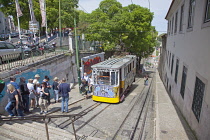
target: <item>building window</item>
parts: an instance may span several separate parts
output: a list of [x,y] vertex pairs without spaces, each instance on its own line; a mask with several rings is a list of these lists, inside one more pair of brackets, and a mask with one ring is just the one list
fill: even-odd
[[170,66],[170,62],[171,58],[171,54],[170,52],[169,59],[169,68]]
[[202,108],[202,103],[205,89],[205,85],[197,76],[196,79],[194,93],[193,101],[192,106],[192,110],[195,116],[198,121],[199,122],[201,110]]
[[175,83],[177,83],[178,72],[179,66],[179,60],[177,58],[176,62],[176,66],[175,77]]
[[171,19],[169,23],[169,27],[170,31],[169,29],[170,35],[172,34],[171,29]]
[[195,0],[190,0],[189,8],[189,12],[188,23],[188,28],[192,28],[193,26],[194,13],[195,9]]
[[174,55],[172,55],[172,59],[171,68],[171,76],[173,73],[173,69],[174,59]]
[[168,21],[168,33],[170,36],[170,21]]
[[174,33],[177,33],[177,28],[178,16],[178,12],[176,12],[175,17],[175,28]]
[[172,35],[174,31],[172,30],[174,30],[173,25],[174,27],[174,17],[172,18],[171,29],[171,33]]
[[184,11],[184,5],[181,6],[180,20],[180,26],[179,31],[183,31],[183,25]]
[[181,87],[180,92],[183,99],[184,97],[185,89],[187,74],[187,69],[184,65],[183,67],[183,71],[182,76]]
[[205,17],[205,21],[203,22],[209,22],[210,20],[210,0],[207,0],[206,8]]

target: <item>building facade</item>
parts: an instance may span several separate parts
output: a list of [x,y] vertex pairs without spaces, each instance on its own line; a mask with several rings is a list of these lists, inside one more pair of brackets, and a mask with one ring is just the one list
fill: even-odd
[[195,133],[198,139],[205,140],[210,139],[210,73],[209,75],[210,69],[210,11],[210,0],[173,0],[166,16],[166,20],[168,21],[168,26],[167,35],[163,35],[163,48],[161,52],[160,65],[159,69],[161,77],[169,94],[181,111],[183,115],[192,129]]
[[5,14],[4,16],[3,12],[0,11],[0,34],[8,34],[9,33],[16,32],[16,28],[14,24],[14,21],[12,16],[5,17]]

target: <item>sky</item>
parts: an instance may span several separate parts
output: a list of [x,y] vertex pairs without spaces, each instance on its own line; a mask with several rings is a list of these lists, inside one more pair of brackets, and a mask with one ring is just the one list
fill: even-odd
[[[165,19],[165,17],[167,13],[170,6],[172,0],[116,0],[122,4],[122,6],[126,6],[132,4],[141,5],[139,6],[145,7],[149,9],[154,13],[154,17],[152,23],[153,27],[154,25],[156,29],[159,33],[159,34],[166,33],[167,29],[167,22]],[[89,13],[91,13],[91,12],[99,7],[99,3],[103,0],[79,0],[79,9]]]

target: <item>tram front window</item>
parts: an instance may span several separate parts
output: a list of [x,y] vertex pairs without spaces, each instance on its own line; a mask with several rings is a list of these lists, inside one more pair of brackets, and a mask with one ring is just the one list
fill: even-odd
[[118,72],[98,72],[97,76],[95,76],[94,81],[94,83],[96,83],[100,85],[118,85]]
[[103,85],[110,85],[110,76],[109,72],[99,72],[98,80],[98,84]]

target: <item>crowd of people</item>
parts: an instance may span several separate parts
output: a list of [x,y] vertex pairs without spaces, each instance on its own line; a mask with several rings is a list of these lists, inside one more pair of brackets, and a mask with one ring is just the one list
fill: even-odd
[[9,114],[11,116],[24,116],[24,114],[32,113],[30,111],[31,109],[40,108],[40,114],[44,114],[48,113],[48,107],[50,104],[50,97],[51,95],[50,90],[52,87],[54,96],[55,103],[59,102],[59,97],[61,97],[61,112],[68,112],[68,105],[70,88],[70,84],[66,83],[66,79],[64,77],[60,82],[58,77],[54,77],[52,85],[49,83],[49,79],[50,80],[48,76],[45,76],[43,81],[41,83],[39,74],[35,74],[34,79],[28,79],[28,82],[25,81],[27,80],[23,77],[20,78],[20,82],[18,83],[16,82],[16,78],[14,77],[10,77],[10,81],[7,85],[8,100],[8,104],[6,105],[5,109]]
[[[54,83],[50,84],[50,80],[48,76],[45,76],[43,81],[40,81],[40,75],[36,74],[33,79],[29,79],[27,80],[23,77],[20,78],[20,82],[18,83],[16,82],[16,78],[14,77],[10,77],[10,81],[7,85],[8,100],[8,104],[6,105],[5,110],[8,112],[9,116],[23,116],[26,114],[33,113],[30,111],[32,111],[36,108],[40,108],[40,114],[47,114],[49,110],[48,111],[48,106],[51,104],[50,99],[51,94],[50,91],[51,87],[53,90],[54,98],[54,102],[57,103],[59,102],[59,98],[61,97],[61,113],[68,112],[69,94],[70,90],[71,92],[70,85],[71,84],[66,83],[66,79],[64,77],[60,82],[58,77],[54,77],[53,82]],[[92,91],[93,82],[92,78],[87,75],[85,72],[81,79],[82,81],[80,87],[80,89],[82,93],[87,100],[88,97],[88,93],[91,93]]]

